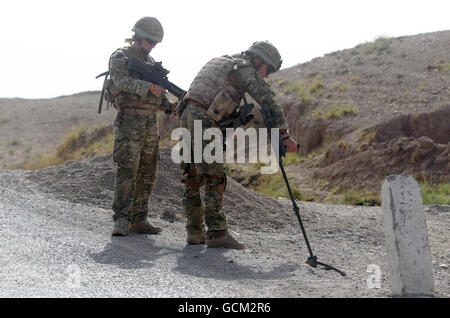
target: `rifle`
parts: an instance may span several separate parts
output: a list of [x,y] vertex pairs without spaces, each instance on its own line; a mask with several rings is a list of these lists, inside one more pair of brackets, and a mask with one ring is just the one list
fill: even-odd
[[170,72],[162,67],[162,62],[158,62],[152,65],[140,62],[139,60],[134,57],[129,57],[128,60],[127,69],[139,73],[143,80],[156,84],[167,90],[179,99],[185,92],[184,90],[169,81],[167,75]]
[[250,121],[254,118],[254,114],[251,113],[254,107],[254,103],[247,104],[246,102],[244,105],[237,107],[230,115],[230,116],[218,122],[218,124],[222,132],[223,138],[223,150],[226,151],[226,128],[236,128],[242,126],[244,126]]
[[103,77],[101,76],[105,76],[105,77],[102,88],[99,104],[98,113],[100,114],[102,110],[102,106],[105,92],[105,88],[107,80],[109,73],[109,71],[106,71],[96,76],[96,78]]
[[226,118],[218,122],[218,125],[222,128],[236,128],[241,126],[245,126],[248,122],[254,118],[254,114],[250,114],[254,107],[254,103],[247,104],[246,102],[246,104],[239,107],[236,107],[234,111]]
[[[293,207],[295,213],[299,222],[302,233],[310,256],[307,259],[306,264],[307,264],[313,267],[317,267],[317,265],[321,265],[326,270],[333,270],[337,272],[343,276],[346,276],[345,272],[327,264],[317,261],[317,256],[314,255],[311,247],[299,212],[299,208],[297,205],[290,186],[283,164],[282,159],[286,154],[287,150],[282,138],[281,134],[279,134],[279,165],[282,172],[283,178],[287,188]],[[268,130],[274,127],[274,123],[273,118],[271,114],[271,109],[269,105],[261,105],[261,112],[263,116],[265,124]],[[268,132],[269,138],[272,135]]]

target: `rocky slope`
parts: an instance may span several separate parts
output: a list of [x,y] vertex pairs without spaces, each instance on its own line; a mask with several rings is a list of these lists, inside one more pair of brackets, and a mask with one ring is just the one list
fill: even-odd
[[[284,107],[293,136],[302,144],[302,155],[312,154],[311,159],[290,168],[291,173],[297,173],[296,184],[302,182],[304,191],[317,192],[320,188],[329,192],[337,187],[363,189],[377,192],[383,179],[390,174],[411,173],[417,178],[433,182],[449,182],[450,172],[450,30],[413,36],[394,38],[379,38],[375,42],[362,44],[354,48],[331,53],[303,64],[283,70],[271,76],[269,81],[277,90],[277,95]],[[317,179],[326,187],[317,186]]]

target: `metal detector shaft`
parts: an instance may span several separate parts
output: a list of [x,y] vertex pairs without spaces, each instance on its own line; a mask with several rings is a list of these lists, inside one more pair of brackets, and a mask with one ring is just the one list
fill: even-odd
[[306,263],[311,266],[316,268],[318,264],[319,265],[323,266],[325,270],[333,270],[337,272],[343,276],[346,276],[346,273],[334,267],[327,264],[323,263],[317,261],[317,257],[313,253],[306,232],[303,225],[299,211],[299,207],[297,205],[290,186],[284,167],[282,163],[282,158],[280,155],[279,160],[279,165],[282,172],[283,178],[285,182],[293,207],[295,213],[299,222],[301,230],[305,240],[310,256],[307,260]]
[[287,177],[284,167],[282,163],[282,159],[280,156],[279,161],[279,165],[289,194],[293,207],[293,209],[296,215],[300,225],[302,233],[305,239],[306,244],[311,258],[312,257],[314,256],[308,240],[307,235],[302,222],[301,217],[299,213],[299,209],[298,205],[297,205],[294,197],[289,183]]

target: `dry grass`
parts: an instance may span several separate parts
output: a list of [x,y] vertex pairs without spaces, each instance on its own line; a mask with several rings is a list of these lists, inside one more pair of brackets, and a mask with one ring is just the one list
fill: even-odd
[[[249,185],[251,189],[269,196],[277,198],[280,197],[286,198],[290,198],[283,178],[279,173],[274,175],[260,175],[253,184]],[[291,184],[290,185],[293,195],[296,200],[309,201],[314,201],[313,197],[300,192],[296,187]]]
[[428,182],[424,181],[425,182],[420,182],[421,192],[422,190],[423,204],[441,204],[450,205],[450,182],[443,183],[439,184],[432,184]]
[[376,52],[380,53],[381,52],[388,51],[389,48],[393,40],[385,36],[380,36],[373,42],[367,43],[363,45],[363,49],[364,53],[369,54]]
[[321,119],[336,119],[340,118],[344,116],[353,116],[357,114],[358,112],[354,107],[345,105],[332,105],[331,107],[325,110],[319,108],[319,109],[314,110],[312,115],[314,119],[320,120]]
[[84,124],[78,127],[78,128],[71,131],[65,136],[61,145],[53,152],[42,155],[34,156],[28,156],[20,163],[13,168],[28,170],[36,170],[60,164],[65,162],[79,159],[88,154],[95,153],[95,155],[104,155],[112,152],[113,146],[113,135],[109,128],[104,125],[100,127],[95,127],[91,133],[88,132]]
[[296,91],[301,102],[310,101],[312,98],[308,89],[306,86],[305,82],[301,81],[297,81],[290,84],[284,91],[287,94]]

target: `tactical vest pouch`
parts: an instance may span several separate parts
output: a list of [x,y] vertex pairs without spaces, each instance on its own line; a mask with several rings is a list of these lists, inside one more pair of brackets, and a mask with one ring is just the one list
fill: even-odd
[[[123,92],[120,93],[118,97],[115,98],[115,100],[120,107],[121,108],[129,108],[138,109],[149,110],[153,112],[157,112],[160,108],[161,107],[157,104],[150,104],[149,102],[149,98],[147,97],[144,101],[139,95]],[[155,101],[157,100],[157,96],[153,97],[152,97]]]
[[117,102],[117,96],[122,92],[113,84],[112,79],[111,80],[110,78],[106,80],[104,84],[105,96],[104,95],[105,100],[109,103],[114,104]]
[[146,103],[154,105],[161,105],[163,100],[162,97],[162,95],[158,97],[149,92],[146,98],[144,98],[139,100],[143,103]]
[[206,114],[217,122],[229,116],[233,111],[236,106],[232,100],[226,93],[222,91],[217,94],[208,108]]

